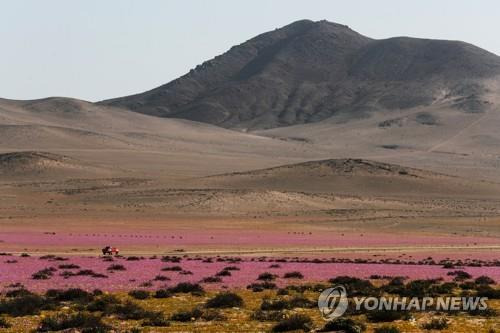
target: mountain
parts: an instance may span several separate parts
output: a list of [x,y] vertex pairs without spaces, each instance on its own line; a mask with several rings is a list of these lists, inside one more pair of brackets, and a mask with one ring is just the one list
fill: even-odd
[[135,95],[104,101],[100,104],[115,106],[154,116],[185,119],[208,123],[228,128],[256,130],[316,122],[335,116],[342,120],[363,118],[381,110],[396,110],[437,105],[446,105],[460,112],[480,113],[495,107],[490,95],[498,95],[498,85],[500,74],[500,57],[465,42],[401,37],[377,40],[361,35],[344,25],[323,21],[316,22],[303,20],[257,36],[198,66],[182,77],[149,91]]

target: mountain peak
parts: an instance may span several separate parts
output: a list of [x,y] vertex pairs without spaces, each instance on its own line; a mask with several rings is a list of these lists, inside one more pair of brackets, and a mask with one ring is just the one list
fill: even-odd
[[261,129],[320,121],[339,114],[346,114],[350,117],[364,117],[367,113],[379,110],[401,109],[428,105],[438,102],[447,102],[452,106],[465,98],[475,99],[470,105],[485,107],[489,104],[483,97],[485,90],[483,81],[500,75],[500,57],[464,42],[398,37],[380,40],[375,40],[357,33],[345,25],[324,21],[299,20],[281,28],[261,34],[198,66],[183,77],[144,93],[102,102],[109,105],[113,105],[156,116],[181,118],[209,123],[225,127],[248,129]]

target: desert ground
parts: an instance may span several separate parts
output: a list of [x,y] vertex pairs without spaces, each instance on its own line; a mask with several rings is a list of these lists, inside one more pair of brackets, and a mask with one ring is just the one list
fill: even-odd
[[[368,280],[378,287],[396,276],[404,276],[407,281],[435,279],[433,283],[453,283],[455,271],[460,270],[472,280],[485,276],[500,281],[500,162],[495,137],[481,135],[478,128],[494,127],[500,119],[497,111],[484,114],[462,114],[438,105],[433,108],[443,125],[423,125],[414,118],[426,110],[419,109],[370,117],[347,123],[336,120],[267,130],[237,131],[185,120],[158,118],[117,108],[64,98],[31,101],[0,101],[0,285],[5,293],[28,289],[51,303],[50,289],[80,288],[89,292],[97,288],[126,302],[130,290],[142,290],[147,299],[135,300],[143,308],[167,313],[169,318],[142,323],[146,331],[231,331],[244,324],[247,331],[269,331],[281,317],[297,313],[294,306],[272,318],[263,320],[261,300],[278,298],[288,288],[321,283],[345,275]],[[193,304],[201,305],[225,290],[235,291],[246,303],[216,314],[183,314],[196,317],[191,323],[185,323],[172,314],[180,308],[189,312]],[[6,330],[21,332],[42,327],[45,319],[57,314],[53,308],[38,308],[7,318]],[[448,332],[489,331],[499,328],[498,317],[490,314],[477,319],[449,318]],[[296,295],[309,299],[299,312],[312,317],[315,328],[323,325],[314,304],[319,287],[303,287],[307,290]],[[396,326],[415,333],[434,315],[416,314],[416,322],[398,321]],[[203,292],[174,296],[176,283],[200,284]],[[106,323],[123,331],[133,330],[147,314],[137,321],[105,319]],[[120,248],[120,257],[101,256],[101,248],[108,245]],[[272,284],[261,284],[259,275],[271,272]],[[166,299],[153,297],[155,290],[165,290]],[[300,278],[284,278],[289,272],[300,272]],[[75,310],[83,306],[78,301],[65,306]],[[236,266],[235,271],[222,273],[227,266]],[[491,300],[491,308],[498,309],[498,301]],[[383,324],[369,323],[369,331]],[[98,293],[84,298],[101,299]],[[330,132],[336,132],[334,143]]]

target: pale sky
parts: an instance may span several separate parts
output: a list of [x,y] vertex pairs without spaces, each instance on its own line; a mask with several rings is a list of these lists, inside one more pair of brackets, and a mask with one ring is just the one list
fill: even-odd
[[226,0],[71,0],[0,0],[0,97],[15,99],[31,99],[52,96],[64,96],[94,101],[137,93],[154,88],[182,75],[199,64],[260,33],[274,29],[300,19],[326,20],[347,25],[358,32],[373,38],[385,38],[399,36],[461,40],[471,43],[500,55],[500,2],[496,0],[417,0],[410,1],[392,0],[339,1],[333,0],[256,0],[248,1]]

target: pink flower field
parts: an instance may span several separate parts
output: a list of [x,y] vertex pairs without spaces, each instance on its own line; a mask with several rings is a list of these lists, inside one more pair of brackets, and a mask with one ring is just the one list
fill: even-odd
[[[388,276],[406,276],[412,279],[441,278],[449,280],[448,272],[459,269],[466,271],[474,277],[486,275],[500,282],[500,267],[497,262],[487,263],[488,267],[456,267],[446,270],[442,265],[421,264],[360,263],[318,262],[311,260],[300,260],[308,262],[293,262],[294,258],[282,259],[271,258],[177,257],[174,261],[180,262],[165,262],[156,257],[146,258],[136,258],[114,257],[112,261],[105,261],[103,257],[89,257],[75,256],[44,259],[35,256],[27,257],[8,255],[1,255],[0,260],[0,287],[6,289],[13,284],[20,283],[30,290],[41,291],[52,288],[62,288],[77,287],[89,290],[97,288],[109,291],[129,290],[137,287],[154,288],[173,285],[179,282],[199,282],[204,278],[213,276],[227,266],[234,266],[238,268],[230,271],[231,276],[221,276],[222,281],[215,283],[202,283],[206,289],[245,288],[248,284],[256,282],[259,274],[269,272],[277,275],[276,284],[282,286],[288,283],[315,282],[323,282],[335,276],[346,275],[367,278],[373,275]],[[55,269],[47,279],[33,279],[31,275],[50,266]],[[295,271],[303,273],[304,279],[284,279],[283,274]],[[86,275],[76,275],[81,270],[90,270],[108,277],[94,277]],[[107,270],[110,265],[122,265],[124,270]],[[162,271],[162,268],[180,266],[177,271]],[[64,272],[73,272],[67,279],[60,275]],[[77,265],[73,268],[60,268],[59,265]]]
[[426,246],[445,245],[450,246],[499,245],[499,239],[494,237],[442,236],[418,235],[406,235],[369,233],[369,234],[360,233],[318,232],[252,231],[222,230],[196,231],[178,230],[166,233],[136,232],[138,233],[103,232],[0,232],[0,242],[4,245],[13,244],[32,247],[41,246],[99,246],[109,243],[119,246],[131,244],[135,245],[162,246],[174,246],[178,247],[187,246],[234,246],[241,247],[250,246],[259,247],[292,246],[343,247],[363,247],[420,246]]

